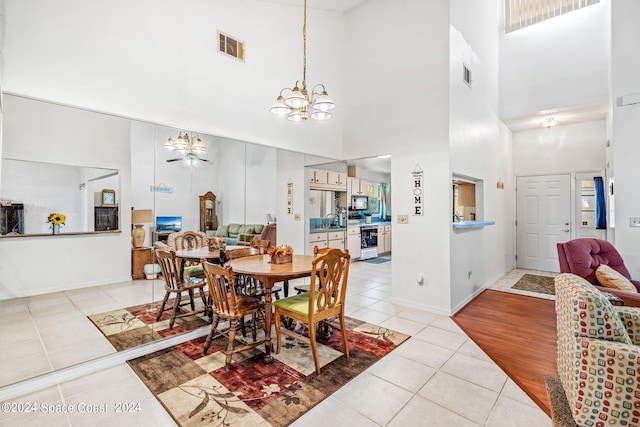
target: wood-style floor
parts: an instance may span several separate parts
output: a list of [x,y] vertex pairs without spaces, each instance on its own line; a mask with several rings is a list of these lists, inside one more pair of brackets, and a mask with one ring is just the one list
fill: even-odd
[[555,302],[550,300],[491,290],[485,290],[452,318],[465,332],[514,382],[519,385],[539,407],[551,416],[544,380],[545,375],[557,376],[557,334]]

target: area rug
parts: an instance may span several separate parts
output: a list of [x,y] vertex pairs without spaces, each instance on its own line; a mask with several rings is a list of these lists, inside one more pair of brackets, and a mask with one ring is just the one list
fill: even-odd
[[545,384],[550,406],[553,425],[553,427],[577,427],[577,425],[573,419],[567,398],[559,378],[547,375],[545,378]]
[[225,357],[221,350],[225,348],[228,342],[226,338],[221,337],[213,341],[208,355],[203,356],[204,337],[197,339],[129,361],[131,367],[177,423],[182,427],[204,425],[227,426],[287,426],[410,337],[375,325],[347,318],[347,334],[351,358],[346,359],[341,351],[342,347],[340,333],[334,329],[329,338],[319,343],[318,348],[322,374],[316,375],[310,347],[298,341],[284,337],[281,354],[273,354],[274,362],[268,365],[263,363],[263,346],[235,354],[229,371],[225,371]]
[[[162,301],[134,306],[87,316],[90,321],[94,324],[117,351],[121,351],[160,339],[190,331],[209,324],[208,319],[203,313],[177,318],[173,328],[169,330],[169,321],[172,313],[173,299],[170,299],[165,306],[165,310],[159,321],[155,320]],[[203,304],[200,298],[195,298],[196,311],[202,309]]]
[[390,259],[384,258],[372,258],[363,260],[365,262],[374,264],[378,264],[390,261]]
[[527,291],[547,294],[551,295],[555,295],[555,290],[554,277],[543,276],[530,274],[524,274],[521,279],[512,286],[512,289],[524,290]]

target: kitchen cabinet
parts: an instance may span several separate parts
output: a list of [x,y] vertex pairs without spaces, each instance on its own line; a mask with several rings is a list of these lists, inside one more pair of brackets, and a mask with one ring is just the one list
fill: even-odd
[[317,169],[309,169],[309,177],[310,189],[314,189],[338,191],[347,192],[347,178],[345,173],[333,171],[329,171]]
[[361,179],[352,177],[348,177],[348,190],[351,196],[358,195],[367,196],[367,191],[368,181]]
[[310,169],[309,171],[310,175],[310,184],[311,186],[318,185],[327,185],[328,176],[328,172],[323,170],[314,169]]
[[337,248],[343,250],[345,249],[345,231],[338,231],[336,232],[328,232],[327,242],[327,246],[331,248]]
[[342,191],[346,191],[347,183],[347,177],[345,173],[332,171],[328,171],[327,183],[330,185],[342,188]]
[[347,248],[351,257],[351,259],[355,259],[360,258],[361,254],[361,238],[360,227],[351,227],[353,228],[348,228],[347,233]]
[[330,231],[332,232],[311,233],[309,237],[309,241],[308,254],[313,254],[314,248],[316,246],[320,249],[329,247],[333,248],[337,248],[343,250],[345,249],[345,231]]
[[391,252],[391,225],[378,225],[378,234],[377,238],[378,252],[380,254],[387,253]]

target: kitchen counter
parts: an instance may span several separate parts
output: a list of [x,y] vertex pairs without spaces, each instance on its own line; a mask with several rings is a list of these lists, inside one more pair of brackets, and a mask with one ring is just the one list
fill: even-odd
[[318,228],[311,228],[310,231],[311,234],[315,233],[319,233],[337,231],[346,231],[348,227],[320,227]]
[[367,226],[381,226],[392,225],[392,221],[377,221],[375,222],[367,223],[363,222],[356,224],[348,224],[348,228],[353,228]]
[[479,228],[487,226],[493,225],[496,223],[493,221],[462,221],[458,222],[453,222],[452,225],[454,229],[466,229]]

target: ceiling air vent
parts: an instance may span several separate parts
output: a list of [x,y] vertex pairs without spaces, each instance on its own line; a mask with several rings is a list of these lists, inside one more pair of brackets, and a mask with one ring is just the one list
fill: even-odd
[[218,52],[225,54],[244,62],[244,42],[240,41],[233,37],[218,31],[219,47]]
[[470,87],[472,86],[472,75],[471,71],[467,66],[463,64],[463,79],[466,84]]

